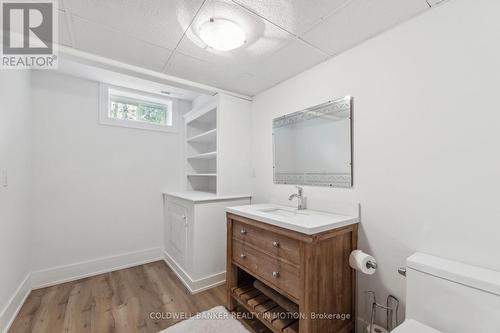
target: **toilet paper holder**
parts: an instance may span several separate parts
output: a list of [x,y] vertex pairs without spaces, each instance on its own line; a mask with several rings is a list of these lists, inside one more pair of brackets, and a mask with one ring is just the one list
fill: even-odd
[[366,262],[366,267],[368,268],[377,269],[378,266],[376,262],[370,260]]
[[366,253],[361,250],[357,249],[352,251],[349,256],[349,264],[351,268],[360,272],[370,275],[374,274],[378,266],[376,259],[372,256]]

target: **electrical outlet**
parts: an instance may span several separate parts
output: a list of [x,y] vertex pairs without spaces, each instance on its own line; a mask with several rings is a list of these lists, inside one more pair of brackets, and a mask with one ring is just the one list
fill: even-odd
[[0,171],[0,182],[3,187],[7,187],[8,185],[7,169],[3,168]]

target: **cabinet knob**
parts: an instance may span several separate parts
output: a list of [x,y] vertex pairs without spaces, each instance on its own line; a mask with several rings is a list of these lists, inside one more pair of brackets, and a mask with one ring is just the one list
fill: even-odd
[[276,248],[280,247],[280,243],[277,241],[273,241],[272,245],[274,245],[272,246]]
[[240,233],[243,235],[246,235],[247,233],[248,232],[244,229],[241,229]]
[[279,278],[280,274],[279,272],[275,271],[274,272],[273,270],[272,275],[274,278]]
[[243,259],[247,258],[246,257],[246,255],[244,254],[240,254],[240,258]]

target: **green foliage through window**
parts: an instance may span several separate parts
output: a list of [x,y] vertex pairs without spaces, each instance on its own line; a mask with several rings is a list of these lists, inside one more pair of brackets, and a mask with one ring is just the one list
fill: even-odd
[[136,99],[121,96],[111,95],[110,98],[110,102],[109,117],[117,119],[136,121],[160,125],[172,125],[171,120],[171,115],[170,104],[166,104],[152,103]]

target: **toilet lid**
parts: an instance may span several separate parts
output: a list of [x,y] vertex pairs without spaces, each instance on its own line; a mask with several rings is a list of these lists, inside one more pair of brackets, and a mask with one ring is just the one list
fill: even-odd
[[390,332],[395,333],[443,333],[412,319],[407,319],[400,325],[392,331]]

